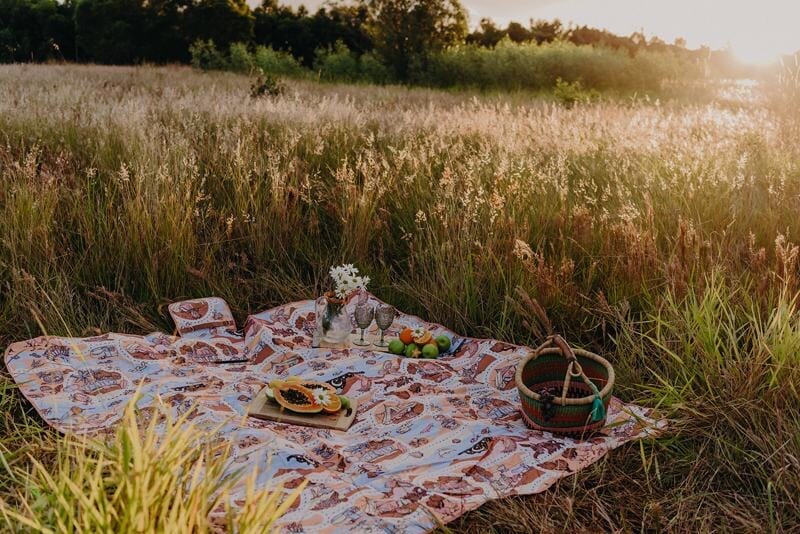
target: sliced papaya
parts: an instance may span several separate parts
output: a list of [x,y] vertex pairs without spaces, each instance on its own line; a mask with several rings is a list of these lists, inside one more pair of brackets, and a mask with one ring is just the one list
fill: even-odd
[[277,389],[285,384],[285,381],[280,379],[274,379],[268,382],[268,386],[274,390]]
[[323,388],[324,389],[335,395],[337,394],[336,388],[326,382],[317,381],[313,380],[304,380],[299,384],[309,389]]
[[268,384],[272,389],[276,389],[286,384],[300,384],[301,380],[300,377],[293,376],[289,376],[283,379],[275,379],[271,380]]
[[296,383],[287,383],[285,382],[278,387],[273,389],[276,402],[286,409],[299,413],[320,413],[323,409],[323,405],[317,402],[313,392],[307,388]]

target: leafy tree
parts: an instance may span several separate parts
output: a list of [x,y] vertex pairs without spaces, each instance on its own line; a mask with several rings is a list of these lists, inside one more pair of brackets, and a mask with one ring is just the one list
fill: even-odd
[[489,48],[496,46],[506,35],[506,32],[498,27],[490,18],[482,18],[477,29],[466,37],[466,43],[472,43]]
[[532,38],[532,32],[517,22],[510,22],[506,28],[505,32],[511,41],[518,43],[529,42]]
[[188,38],[188,42],[193,42],[197,40],[211,40],[218,46],[226,50],[231,43],[238,42],[252,43],[254,35],[254,16],[245,0],[194,0],[185,12]]
[[79,0],[76,5],[75,14],[76,41],[79,59],[102,63],[117,64],[131,63],[141,59],[142,28],[144,20],[144,12],[139,0]]
[[49,59],[72,59],[74,50],[74,37],[72,17],[73,6],[71,2],[59,3],[55,0],[0,0],[0,61],[41,61]]
[[191,5],[191,0],[148,0],[145,6],[145,18],[143,31],[145,35],[142,51],[142,56],[148,60],[158,63],[175,62],[188,62],[190,58],[189,52],[190,38],[187,31],[187,22],[185,14]]
[[311,65],[314,57],[315,39],[311,32],[311,25],[308,17],[289,7],[279,5],[273,0],[265,0],[254,12],[255,21],[254,28],[254,39],[257,44],[278,50],[290,52],[307,66]]
[[530,30],[531,38],[539,44],[552,42],[562,37],[564,32],[561,21],[557,19],[550,22],[543,20],[530,21]]
[[338,5],[334,4],[325,9],[318,10],[312,18],[312,27],[313,33],[320,46],[326,48],[340,42],[358,56],[373,49],[372,41],[366,27],[369,19],[369,11],[366,5]]
[[463,42],[467,32],[467,15],[459,0],[369,0],[371,34],[376,50],[385,63],[392,68],[399,80],[409,80],[413,69],[420,68],[424,69],[431,54],[456,43]]
[[583,25],[569,30],[566,35],[567,40],[578,45],[588,45],[627,50],[632,56],[637,49],[646,47],[646,38],[641,34],[635,33],[630,37],[622,37],[605,30],[601,30]]

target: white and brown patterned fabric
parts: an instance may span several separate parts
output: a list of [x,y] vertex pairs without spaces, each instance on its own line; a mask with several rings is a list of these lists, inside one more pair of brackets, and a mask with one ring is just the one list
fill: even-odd
[[[529,349],[495,340],[463,338],[441,327],[401,314],[389,334],[412,322],[451,336],[458,350],[437,360],[412,359],[361,349],[311,349],[315,321],[313,300],[291,303],[249,317],[243,332],[238,332],[227,304],[217,297],[176,303],[169,307],[180,337],[156,333],[145,336],[112,334],[80,339],[43,337],[10,345],[5,354],[6,365],[22,391],[45,421],[62,432],[93,433],[111,432],[137,388],[141,388],[141,417],[149,417],[157,395],[177,414],[190,410],[193,423],[222,428],[222,436],[234,443],[231,470],[258,466],[262,486],[280,483],[288,490],[308,479],[308,486],[279,524],[285,532],[422,532],[452,520],[491,499],[541,492],[558,480],[593,463],[614,447],[657,430],[647,410],[612,399],[607,428],[583,442],[530,430],[522,423],[514,377],[516,365]],[[359,402],[355,424],[346,432],[315,429],[245,418],[245,407],[268,380],[292,374],[325,381]]]

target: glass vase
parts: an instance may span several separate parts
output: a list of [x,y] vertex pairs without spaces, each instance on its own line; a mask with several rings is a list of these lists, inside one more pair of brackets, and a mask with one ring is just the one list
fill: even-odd
[[322,333],[322,340],[330,344],[341,344],[347,339],[352,330],[352,323],[347,310],[347,299],[337,299],[332,293],[326,293],[324,297],[320,298],[318,302],[322,309],[318,311],[320,319],[320,325]]

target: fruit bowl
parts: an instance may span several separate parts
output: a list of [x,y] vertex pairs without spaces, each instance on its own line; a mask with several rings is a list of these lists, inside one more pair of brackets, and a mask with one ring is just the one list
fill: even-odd
[[428,330],[421,327],[410,327],[406,326],[400,333],[398,338],[393,339],[389,341],[388,349],[390,353],[400,355],[411,358],[419,358],[434,359],[448,352],[451,348],[452,342],[451,338],[446,335],[435,336]]

